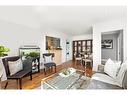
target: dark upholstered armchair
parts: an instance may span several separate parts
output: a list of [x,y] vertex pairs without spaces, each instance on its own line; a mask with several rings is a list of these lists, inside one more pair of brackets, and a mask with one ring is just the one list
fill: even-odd
[[[53,62],[54,53],[45,53],[43,54],[44,62],[44,68],[45,66],[44,70],[45,76],[46,74],[46,69],[50,69],[51,67],[51,70],[54,66],[55,70],[56,73],[56,63]],[[47,61],[46,58],[49,57],[50,57],[51,55],[51,57],[50,61]]]
[[[10,74],[9,68],[8,61],[16,61],[21,58],[18,56],[14,56],[12,57],[7,57],[2,59],[5,69],[6,73],[7,79],[16,80],[17,80],[17,84],[19,82],[20,89],[22,89],[22,78],[28,75],[29,75],[31,80],[32,80],[32,62],[30,58],[26,60],[25,60],[22,62],[23,66],[23,70],[20,71],[15,74],[11,75]],[[5,87],[5,90],[8,84],[8,80]]]

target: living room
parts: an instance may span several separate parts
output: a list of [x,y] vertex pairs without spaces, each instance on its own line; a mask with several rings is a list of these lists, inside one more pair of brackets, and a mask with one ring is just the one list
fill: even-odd
[[[5,46],[4,48],[8,50],[3,53],[7,54],[6,56],[2,55],[1,58],[1,82],[1,89],[24,89],[22,90],[29,89],[54,89],[126,89],[127,87],[126,81],[127,77],[123,76],[126,77],[122,80],[126,83],[122,84],[117,84],[111,77],[113,73],[107,72],[103,72],[109,74],[109,76],[97,74],[95,73],[98,71],[98,66],[100,66],[99,68],[102,69],[101,65],[102,61],[101,53],[102,49],[102,36],[101,38],[102,33],[121,30],[123,31],[123,60],[114,60],[117,61],[121,61],[118,67],[111,69],[116,69],[117,72],[121,70],[117,70],[127,65],[121,65],[122,62],[126,64],[127,48],[126,50],[127,44],[126,45],[127,30],[126,32],[127,21],[126,17],[127,7],[125,6],[121,7],[117,6],[104,6],[106,7],[98,6],[56,6],[1,6],[0,9],[0,39],[1,37],[0,44],[1,46]],[[18,56],[22,58],[28,54],[28,49],[35,49],[39,49],[39,51],[34,50],[39,54],[39,61],[37,64],[39,64],[39,72],[31,73],[31,71],[27,72],[33,80],[29,80],[29,77],[21,76],[17,75],[15,78],[12,73],[10,81],[8,77],[7,71],[3,71],[5,65],[2,65],[2,63],[8,60],[13,60],[5,58]],[[74,75],[76,72],[80,72],[82,76],[82,80],[89,80],[84,82],[81,88],[79,88],[78,84],[74,85],[78,78],[80,78],[79,76],[75,78],[69,77]],[[54,57],[54,62],[50,68],[49,65],[44,65],[45,58],[44,54],[53,54],[52,57]],[[49,80],[49,83],[45,82],[48,78],[54,76],[54,74],[62,77],[63,81],[58,81],[57,85],[53,85],[55,80]],[[113,63],[112,58],[109,56],[105,63]],[[70,84],[68,77],[75,81],[74,83]],[[68,75],[68,68],[70,71],[70,75]],[[91,79],[96,80],[90,83]],[[112,64],[110,68],[116,65]],[[75,47],[80,50],[76,51]],[[77,42],[77,46],[73,45]],[[27,50],[23,51],[23,49],[27,49]],[[86,56],[89,56],[88,60]],[[115,73],[115,76],[119,73]],[[99,75],[99,81],[97,79]],[[109,82],[105,81],[109,79]],[[85,59],[82,58],[84,55]],[[16,63],[15,61],[11,63]],[[71,70],[73,74],[71,75]],[[64,72],[65,76],[64,74],[60,72]],[[127,74],[124,72],[125,76]],[[12,76],[13,76],[13,80],[12,81]],[[113,49],[114,47],[110,48]],[[12,68],[15,69],[17,68]],[[106,70],[109,71],[111,70]],[[36,59],[35,62],[36,63]],[[68,82],[67,81],[68,78]]]

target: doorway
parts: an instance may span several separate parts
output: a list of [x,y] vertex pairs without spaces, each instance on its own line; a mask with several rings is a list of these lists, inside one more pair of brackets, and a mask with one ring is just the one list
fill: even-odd
[[101,56],[102,62],[105,61],[110,58],[111,59],[115,61],[123,61],[123,30],[115,30],[117,31],[103,32],[101,35]]

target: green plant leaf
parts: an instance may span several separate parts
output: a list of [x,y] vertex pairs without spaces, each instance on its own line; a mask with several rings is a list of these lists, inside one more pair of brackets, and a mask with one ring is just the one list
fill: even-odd
[[10,49],[5,47],[6,46],[2,46],[1,44],[0,49],[0,57],[3,57],[6,53],[10,51]]

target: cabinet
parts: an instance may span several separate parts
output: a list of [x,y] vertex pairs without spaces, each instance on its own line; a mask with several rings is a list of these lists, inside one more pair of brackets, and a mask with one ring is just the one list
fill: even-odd
[[81,53],[85,53],[85,54],[94,52],[92,50],[93,45],[91,44],[93,43],[92,40],[93,39],[89,39],[87,40],[79,40],[73,41],[73,61],[75,57],[75,56]]

